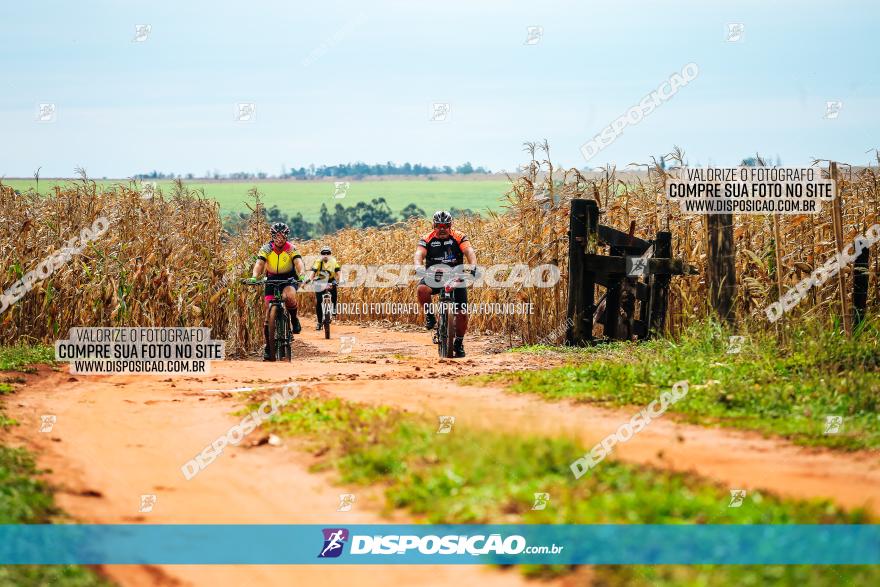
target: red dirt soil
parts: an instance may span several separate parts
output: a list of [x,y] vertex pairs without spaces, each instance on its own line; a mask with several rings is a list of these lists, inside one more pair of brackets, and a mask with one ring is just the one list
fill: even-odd
[[[210,374],[199,376],[77,376],[43,367],[4,402],[6,412],[21,423],[3,436],[4,444],[27,446],[36,453],[40,467],[52,470],[45,477],[56,489],[59,506],[78,521],[93,523],[316,523],[334,525],[413,521],[403,512],[384,517],[381,490],[335,485],[332,475],[311,473],[308,469],[316,460],[293,439],[284,439],[282,446],[252,445],[262,434],[256,430],[238,446],[231,447],[191,481],[182,477],[181,466],[241,418],[231,415],[241,407],[239,396],[228,391],[243,387],[267,387],[294,381],[309,389],[351,400],[390,405],[435,415],[455,415],[455,427],[477,427],[523,434],[572,437],[588,448],[630,418],[637,408],[610,410],[567,401],[549,402],[534,396],[507,393],[499,387],[456,386],[453,379],[462,375],[553,366],[564,359],[516,353],[491,354],[489,339],[469,339],[467,359],[439,360],[427,334],[334,324],[334,339],[324,340],[322,332],[305,331],[297,338],[292,364],[232,360],[212,363]],[[701,474],[733,488],[761,489],[796,498],[827,497],[846,507],[867,507],[875,516],[880,510],[880,455],[807,449],[749,433],[679,424],[669,413],[614,450],[615,458]],[[101,569],[121,585],[323,585],[519,585],[527,583],[518,571],[466,566],[106,566]],[[357,501],[351,512],[336,512],[340,493],[356,493]],[[156,494],[157,502],[151,513],[139,513],[141,494]],[[339,354],[339,335],[356,336],[352,354]],[[58,419],[50,433],[39,433],[41,414],[54,414]],[[563,586],[573,578],[549,583]]]

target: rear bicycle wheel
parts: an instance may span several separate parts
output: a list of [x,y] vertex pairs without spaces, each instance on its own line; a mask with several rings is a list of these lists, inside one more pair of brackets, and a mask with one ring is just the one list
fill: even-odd
[[332,302],[329,301],[329,294],[327,294],[322,303],[322,313],[323,317],[322,322],[325,336],[325,340],[330,338],[330,325],[332,313]]

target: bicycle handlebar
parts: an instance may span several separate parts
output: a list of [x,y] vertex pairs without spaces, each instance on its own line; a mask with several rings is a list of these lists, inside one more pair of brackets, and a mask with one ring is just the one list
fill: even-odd
[[[444,286],[457,282],[464,282],[469,285],[476,277],[478,271],[476,267],[471,269],[459,270],[455,267],[444,265],[436,265],[431,268],[420,267],[416,267],[416,275],[420,277],[432,279],[438,283],[440,278],[445,278],[447,273],[451,272],[451,276],[443,282]],[[472,281],[466,282],[467,277]],[[439,268],[431,269],[438,266]]]
[[263,277],[255,280],[251,278],[240,279],[240,283],[247,285],[263,285],[268,283],[270,284],[291,283],[300,282],[301,284],[301,279],[296,278],[270,279],[266,277]]

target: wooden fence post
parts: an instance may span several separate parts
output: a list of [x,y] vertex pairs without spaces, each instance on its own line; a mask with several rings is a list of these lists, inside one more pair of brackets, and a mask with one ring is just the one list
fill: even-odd
[[865,247],[855,260],[854,269],[853,292],[853,324],[856,328],[865,318],[867,306],[869,279],[869,248]]
[[[660,274],[651,276],[649,305],[650,313],[648,317],[649,329],[649,337],[660,336],[663,332],[668,305],[668,291],[671,275]],[[672,232],[661,231],[656,234],[653,256],[657,258],[672,258]]]
[[603,333],[604,337],[610,340],[618,340],[618,324],[620,312],[620,307],[622,283],[623,277],[618,275],[610,274],[608,278],[607,294],[605,300],[604,328]]
[[[837,254],[844,249],[843,236],[843,224],[841,194],[837,184],[838,180],[838,168],[836,162],[831,162],[829,173],[835,185],[835,196],[831,203],[832,215],[832,224],[835,242],[835,250]],[[845,288],[845,280],[844,269],[842,266],[838,273],[839,294],[841,309],[841,316],[843,323],[845,332],[847,336],[851,335],[852,329]]]
[[733,233],[733,214],[709,214],[707,218],[708,240],[708,284],[711,304],[720,319],[732,326],[734,324],[735,314],[733,302],[736,287],[735,270],[735,251]]
[[573,199],[571,203],[569,237],[569,271],[567,316],[569,325],[566,330],[566,345],[581,346],[591,343],[593,339],[592,332],[595,295],[595,273],[586,266],[585,257],[586,252],[594,252],[598,225],[598,207],[595,201],[583,199]]

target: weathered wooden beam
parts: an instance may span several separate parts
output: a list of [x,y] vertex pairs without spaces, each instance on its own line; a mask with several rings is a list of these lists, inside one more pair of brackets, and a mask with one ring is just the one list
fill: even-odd
[[[603,280],[607,280],[607,276],[626,275],[627,265],[627,257],[619,256],[591,255],[585,255],[587,264],[594,268],[597,278],[597,283],[602,284]],[[658,258],[649,258],[646,268],[645,273],[656,275],[697,275],[697,268],[684,262],[680,259]]]
[[647,331],[646,324],[642,319],[638,319],[633,321],[633,334],[640,340],[647,338]]
[[[666,317],[668,306],[668,292],[671,275],[656,273],[649,275],[650,293],[646,321],[648,325],[648,338],[661,335],[665,327]],[[656,236],[654,244],[654,253],[658,258],[669,259],[672,253],[671,232],[665,231],[659,231]],[[682,262],[683,270],[689,273],[692,268],[695,274],[696,269]]]
[[853,324],[856,328],[865,318],[867,307],[869,280],[869,250],[866,246],[856,258],[854,263],[853,294]]
[[[843,222],[842,193],[839,188],[838,177],[838,167],[836,162],[831,162],[829,171],[831,179],[834,181],[836,194],[831,203],[832,220],[832,224],[836,248],[838,252],[843,251],[845,244],[843,238]],[[848,301],[845,289],[845,272],[841,270],[837,276],[839,285],[838,289],[841,308],[841,314],[845,332],[848,337],[852,334],[851,315],[848,308]]]
[[733,234],[733,214],[710,214],[706,216],[707,221],[708,257],[708,281],[711,304],[720,319],[732,325],[735,320],[734,299],[736,288],[734,239]]
[[596,239],[596,228],[598,224],[598,207],[595,201],[582,199],[573,199],[571,205],[569,235],[569,272],[567,317],[569,325],[566,332],[566,345],[581,346],[592,342],[592,320],[594,309],[595,276],[586,253],[588,251],[592,252]]
[[618,339],[618,324],[619,318],[622,280],[622,276],[613,276],[609,276],[610,282],[607,291],[605,311],[605,316],[603,333],[606,338],[612,340]]
[[[649,285],[640,281],[636,283],[636,295],[637,299],[647,301],[649,298],[650,292]],[[609,282],[608,276],[604,274],[597,274],[595,278],[595,284],[603,287],[608,288]]]
[[646,251],[650,246],[650,242],[635,237],[631,237],[628,233],[603,225],[598,225],[598,234],[600,242],[613,247],[622,247],[628,249],[635,255],[640,255]]

